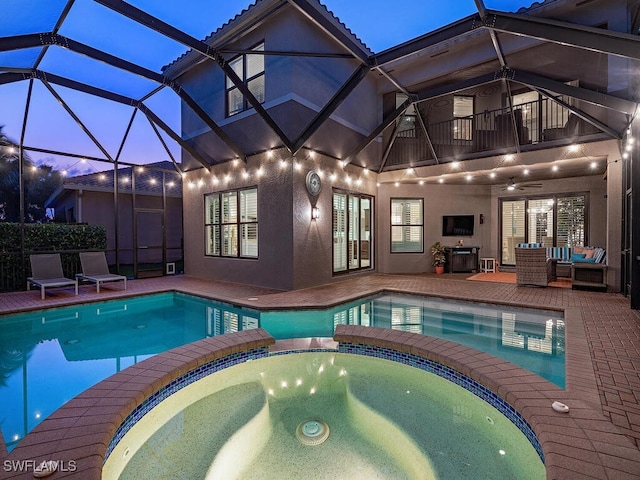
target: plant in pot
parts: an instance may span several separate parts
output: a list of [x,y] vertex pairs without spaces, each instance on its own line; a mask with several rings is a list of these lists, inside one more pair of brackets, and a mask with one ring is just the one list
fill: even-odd
[[439,241],[434,243],[431,247],[431,253],[433,257],[433,265],[435,268],[437,274],[442,274],[444,271],[444,266],[446,261],[445,248]]

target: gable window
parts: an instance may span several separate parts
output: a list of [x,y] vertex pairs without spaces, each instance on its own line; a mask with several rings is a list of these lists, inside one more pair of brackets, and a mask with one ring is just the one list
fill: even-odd
[[[260,103],[264,103],[265,99],[265,79],[264,54],[245,54],[234,58],[228,62],[229,65],[236,74]],[[226,112],[227,116],[232,116],[248,109],[250,105],[243,95],[230,78],[226,77]],[[252,48],[251,50],[264,52],[264,42]]]
[[205,230],[206,239],[205,255],[210,256],[218,256],[252,258],[258,258],[258,229],[257,188],[232,191],[205,195]]
[[423,198],[391,198],[391,253],[424,253],[423,242]]
[[453,103],[453,115],[454,119],[453,126],[453,139],[469,141],[473,139],[473,125],[474,103],[474,96],[459,96],[455,95]]
[[338,192],[334,192],[333,197],[333,272],[336,273],[357,270],[372,267],[373,217],[373,198],[366,195]]

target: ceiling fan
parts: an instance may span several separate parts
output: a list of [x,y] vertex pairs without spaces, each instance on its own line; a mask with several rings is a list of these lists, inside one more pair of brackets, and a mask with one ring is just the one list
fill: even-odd
[[541,188],[542,184],[538,183],[522,184],[517,184],[515,181],[515,177],[510,177],[509,180],[505,186],[502,190],[507,190],[511,191],[516,190],[524,190],[527,188]]

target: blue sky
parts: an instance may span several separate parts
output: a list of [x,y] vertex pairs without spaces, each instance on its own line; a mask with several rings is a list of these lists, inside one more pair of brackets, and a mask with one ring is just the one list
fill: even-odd
[[[406,0],[398,5],[385,0],[324,0],[324,4],[374,52],[381,51],[477,12],[475,0]],[[157,71],[185,51],[185,47],[167,39],[89,0],[76,0],[60,34]],[[25,145],[98,157],[104,156],[41,84],[35,81]],[[135,6],[200,40],[254,2],[247,0],[183,0],[179,2],[150,0],[128,0]],[[137,77],[116,72],[112,68],[59,48],[49,50],[40,69],[138,98],[155,86]],[[113,157],[116,153],[131,115],[131,109],[114,103],[59,87],[54,87]],[[38,10],[25,12],[23,0],[8,0],[8,8],[16,22],[0,24],[0,36],[48,31],[47,22],[56,19],[56,8],[61,9],[66,0],[42,0]],[[132,163],[147,163],[169,158],[143,115],[138,115],[133,127],[131,137],[125,145],[121,158]],[[28,82],[0,86],[0,124],[12,139],[19,140]],[[149,99],[146,104],[178,133],[180,103],[172,92],[166,91]],[[30,157],[37,163],[55,164],[60,169],[70,168],[72,174],[109,168],[108,164],[97,162],[82,165],[75,159],[31,152]],[[532,3],[527,0],[485,0],[486,8],[513,12]],[[164,136],[178,162],[180,155],[178,146]],[[8,61],[6,57],[0,56],[0,68]]]

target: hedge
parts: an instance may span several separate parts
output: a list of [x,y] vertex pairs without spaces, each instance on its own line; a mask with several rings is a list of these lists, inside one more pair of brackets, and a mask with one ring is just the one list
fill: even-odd
[[24,265],[20,250],[20,225],[16,223],[0,223],[0,291],[6,291],[24,289],[26,280],[30,273],[28,258],[29,254],[40,252],[61,252],[64,273],[71,278],[78,272],[79,262],[78,252],[89,250],[106,250],[107,244],[105,227],[96,225],[40,224],[28,224],[24,225],[25,252]]

